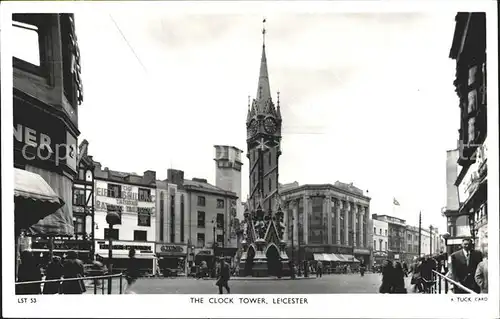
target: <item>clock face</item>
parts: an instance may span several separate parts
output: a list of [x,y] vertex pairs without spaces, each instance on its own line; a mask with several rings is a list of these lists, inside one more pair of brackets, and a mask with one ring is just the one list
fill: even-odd
[[272,118],[267,118],[264,123],[264,127],[267,133],[274,134],[277,130],[277,126],[276,121]]
[[251,137],[255,135],[258,131],[258,124],[256,120],[252,120],[249,125],[248,130],[248,137]]

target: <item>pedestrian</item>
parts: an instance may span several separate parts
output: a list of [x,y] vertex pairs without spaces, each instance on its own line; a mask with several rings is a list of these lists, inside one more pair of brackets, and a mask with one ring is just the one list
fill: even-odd
[[401,263],[399,262],[395,262],[394,267],[392,278],[392,282],[391,293],[400,294],[406,294],[407,292],[405,285],[405,275],[403,267]]
[[[64,271],[63,265],[61,261],[61,257],[55,255],[52,260],[47,267],[45,280],[56,280],[60,279],[63,275],[63,269]],[[61,291],[61,280],[56,282],[48,282],[44,283],[43,294],[59,294]]]
[[126,272],[126,281],[127,285],[125,290],[125,294],[135,294],[132,290],[133,285],[135,284],[140,275],[139,273],[139,269],[137,261],[136,257],[135,259],[136,252],[134,248],[129,249],[129,258],[127,267]]
[[[471,239],[463,239],[462,244],[462,249],[456,252],[451,255],[451,262],[449,266],[449,272],[448,274],[451,279],[458,282],[465,287],[480,294],[481,290],[474,279],[478,264],[482,261],[483,257],[481,252],[476,250],[471,250]],[[456,286],[453,289],[455,294],[462,294],[467,292]]]
[[476,284],[480,287],[481,291],[481,293],[487,294],[488,292],[488,261],[487,254],[485,254],[484,258],[478,265],[477,269],[475,273],[475,278]]
[[[23,251],[20,256],[21,262],[18,269],[18,282],[41,281],[42,279],[42,275],[40,267],[37,264],[34,255],[29,251]],[[16,295],[32,295],[41,294],[41,283],[34,283],[32,284],[20,284],[16,285]]]
[[[77,258],[77,253],[74,251],[69,251],[63,265],[63,275],[64,279],[84,278],[84,271],[83,262]],[[65,280],[62,284],[62,290],[63,294],[81,294],[86,291],[85,285],[83,280]]]
[[411,284],[414,285],[413,288],[413,292],[419,292],[419,293],[423,292],[422,279],[421,271],[422,267],[424,261],[423,258],[419,258],[414,264],[412,267],[412,273]]
[[392,289],[393,277],[394,268],[392,263],[390,260],[386,260],[382,266],[382,283],[379,289],[379,293],[385,294],[386,293],[391,293]]
[[323,272],[323,265],[321,261],[318,261],[317,264],[316,276],[317,278],[320,277],[321,279]]
[[230,288],[228,284],[230,277],[230,272],[229,265],[223,259],[219,259],[219,269],[218,274],[219,274],[218,278],[216,282],[216,286],[218,286],[219,292],[219,294],[223,294],[223,289],[224,287],[229,295],[230,291]]
[[402,266],[404,273],[405,277],[408,277],[408,272],[409,272],[407,263],[405,262],[403,262]]

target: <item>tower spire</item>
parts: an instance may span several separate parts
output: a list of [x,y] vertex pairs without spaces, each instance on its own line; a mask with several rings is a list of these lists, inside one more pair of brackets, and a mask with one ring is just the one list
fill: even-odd
[[265,102],[271,98],[270,92],[270,88],[268,71],[266,54],[265,49],[265,36],[266,32],[265,25],[266,20],[264,17],[263,22],[264,26],[262,30],[263,37],[263,41],[261,61],[259,77],[257,92],[256,99],[261,109],[264,109]]

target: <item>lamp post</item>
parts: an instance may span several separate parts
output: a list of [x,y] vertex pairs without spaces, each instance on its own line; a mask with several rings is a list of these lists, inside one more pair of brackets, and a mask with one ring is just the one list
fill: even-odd
[[295,269],[294,250],[294,216],[292,216],[291,233],[291,255],[292,265],[291,263],[292,268],[291,271],[292,275],[292,279],[295,279]]
[[429,226],[430,232],[430,254],[428,255],[432,256],[433,251],[432,246],[433,228],[433,226],[431,225]]
[[[111,231],[113,228],[113,226],[120,223],[121,219],[120,215],[115,211],[108,211],[107,215],[106,216],[106,222],[108,223],[109,227],[108,238],[109,242],[108,255],[108,266],[109,274],[112,275],[112,240]],[[111,294],[112,286],[112,277],[108,278],[108,294]]]
[[213,249],[214,257],[213,266],[212,277],[216,278],[216,249],[217,245],[216,240],[216,224],[215,219],[212,220],[213,228]]

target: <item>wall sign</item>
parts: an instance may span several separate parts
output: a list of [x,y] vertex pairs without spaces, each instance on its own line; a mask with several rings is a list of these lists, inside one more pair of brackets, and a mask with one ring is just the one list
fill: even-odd
[[[123,254],[127,254],[131,248],[135,248],[136,254],[153,254],[153,244],[147,243],[143,243],[139,244],[131,242],[112,241],[112,247],[113,253],[118,252],[116,253]],[[109,249],[109,241],[98,241],[96,244],[96,254],[103,252],[107,253]]]
[[156,253],[171,254],[176,254],[174,255],[182,254],[186,254],[187,252],[187,246],[183,245],[173,245],[157,244],[156,247]]

